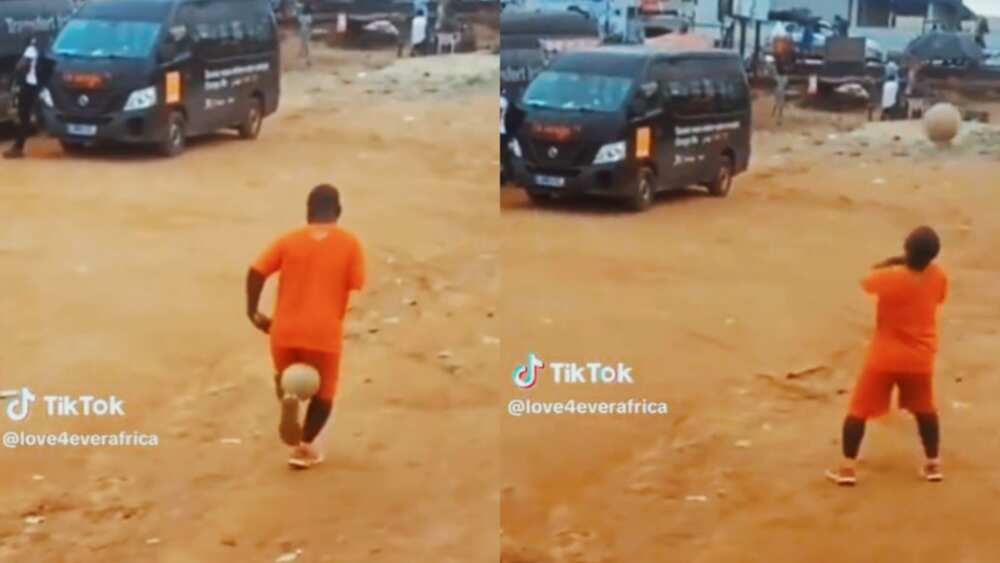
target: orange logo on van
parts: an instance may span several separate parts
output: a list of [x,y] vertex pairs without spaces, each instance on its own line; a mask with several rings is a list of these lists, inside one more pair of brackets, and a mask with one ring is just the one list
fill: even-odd
[[179,72],[175,71],[167,73],[166,77],[166,103],[170,104],[179,103],[181,100],[181,77]]
[[560,142],[564,142],[574,137],[579,134],[581,130],[581,126],[553,125],[537,124],[532,124],[532,132],[535,137]]
[[62,77],[65,84],[76,89],[91,90],[95,90],[101,88],[111,78],[110,74],[82,73],[64,73]]
[[649,127],[644,127],[637,130],[636,135],[636,158],[649,158],[651,151],[651,132]]

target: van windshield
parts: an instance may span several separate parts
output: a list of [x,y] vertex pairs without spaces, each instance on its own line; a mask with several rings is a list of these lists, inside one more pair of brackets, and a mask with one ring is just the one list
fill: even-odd
[[540,108],[571,111],[587,111],[611,113],[620,111],[631,89],[633,82],[630,78],[560,71],[546,71],[541,73],[531,82],[522,99],[525,105]]
[[54,52],[58,55],[91,58],[117,58],[144,59],[150,55],[157,40],[161,26],[159,23],[122,21],[74,19],[70,21],[61,32],[53,46]]

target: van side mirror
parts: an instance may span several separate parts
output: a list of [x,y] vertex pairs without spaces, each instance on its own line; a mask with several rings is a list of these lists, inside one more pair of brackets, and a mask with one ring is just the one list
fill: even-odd
[[656,95],[659,91],[659,86],[657,82],[649,82],[640,86],[640,90],[642,94],[646,100],[650,100],[654,99]]
[[188,43],[189,34],[186,26],[181,25],[170,28],[158,50],[158,55],[161,62],[172,62],[182,55]]
[[628,111],[632,116],[639,116],[644,114],[657,105],[660,93],[660,89],[657,82],[649,82],[641,85],[636,92],[635,96],[629,104]]

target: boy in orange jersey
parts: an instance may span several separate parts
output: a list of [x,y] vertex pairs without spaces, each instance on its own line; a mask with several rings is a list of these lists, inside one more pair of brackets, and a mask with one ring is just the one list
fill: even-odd
[[[330,416],[337,387],[343,336],[342,325],[351,292],[362,289],[365,277],[364,261],[360,244],[354,236],[337,226],[341,211],[339,192],[330,185],[319,185],[308,196],[308,224],[285,235],[272,244],[249,270],[246,283],[247,313],[250,320],[259,330],[269,334],[272,357],[276,372],[275,382],[282,409],[279,431],[282,440],[294,448],[288,463],[294,467],[308,468],[322,461],[322,456],[312,445]],[[299,399],[280,390],[280,374],[293,363],[305,363],[317,369],[322,380],[319,389],[309,402],[303,427],[299,421]],[[276,273],[280,273],[277,301],[273,321],[258,311],[260,296],[267,278]]]
[[862,283],[863,289],[877,298],[877,324],[863,372],[855,387],[848,415],[844,421],[842,446],[844,459],[839,469],[827,471],[827,478],[840,485],[854,485],[856,481],[855,463],[864,433],[866,420],[883,415],[889,410],[893,388],[899,388],[899,406],[914,414],[927,459],[920,471],[922,477],[931,482],[943,480],[939,456],[939,426],[933,386],[934,361],[938,346],[937,333],[937,309],[945,301],[948,291],[948,280],[943,270],[932,262],[940,252],[940,240],[931,227],[919,227],[908,236],[904,245],[905,255],[883,261]]

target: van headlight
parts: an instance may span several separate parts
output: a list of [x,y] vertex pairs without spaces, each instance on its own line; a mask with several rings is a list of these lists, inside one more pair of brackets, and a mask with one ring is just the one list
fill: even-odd
[[610,143],[602,146],[598,152],[594,160],[594,165],[615,163],[624,160],[626,156],[626,145],[625,141],[618,141],[620,142]]
[[50,108],[54,107],[54,103],[50,92],[46,87],[39,92],[39,97],[45,105]]
[[511,140],[508,144],[508,146],[514,156],[520,158],[524,157],[519,143],[516,138]]
[[126,104],[124,110],[127,111],[147,109],[157,104],[157,94],[155,85],[138,90],[133,91],[129,96]]

